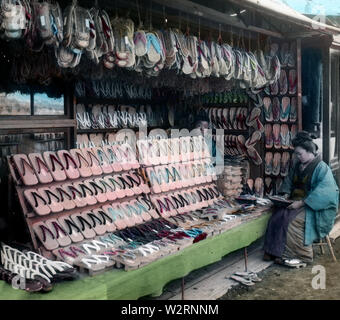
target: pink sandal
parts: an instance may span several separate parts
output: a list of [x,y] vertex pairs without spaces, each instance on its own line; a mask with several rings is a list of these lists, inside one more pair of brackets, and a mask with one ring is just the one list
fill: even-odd
[[48,215],[51,211],[51,210],[47,203],[47,199],[42,195],[40,193],[37,189],[28,189],[24,191],[24,194],[26,199],[29,203],[36,214],[43,216],[44,215]]
[[92,190],[96,199],[98,203],[103,203],[107,201],[108,201],[108,199],[105,188],[95,182],[96,181],[90,180],[86,180],[85,179],[84,184]]
[[92,223],[92,227],[95,232],[98,236],[105,234],[107,230],[106,226],[103,224],[103,220],[93,211],[84,211],[84,212],[80,214],[85,217],[83,218],[86,218],[86,220],[91,222]]
[[121,161],[120,157],[118,157],[115,150],[110,146],[104,146],[102,149],[110,161],[110,165],[112,166],[114,172],[119,172],[123,170],[123,169],[120,163]]
[[81,214],[82,213],[74,213],[76,214],[72,214],[70,218],[76,224],[80,230],[82,234],[85,239],[92,239],[96,236],[96,232],[95,232],[93,227],[89,219]]
[[150,215],[148,211],[148,207],[144,206],[142,203],[137,200],[131,200],[130,203],[130,205],[134,206],[136,209],[139,215],[142,217],[143,221],[148,221],[152,220],[152,216]]
[[111,217],[101,208],[97,209],[93,209],[92,211],[95,215],[99,217],[103,223],[103,227],[105,228],[105,232],[113,232],[117,230],[117,228],[112,217]]
[[61,199],[59,199],[58,195],[53,192],[52,191],[49,187],[41,187],[43,188],[38,188],[38,192],[46,199],[48,207],[49,206],[51,210],[51,211],[56,213],[58,212],[62,212],[64,209],[63,205],[61,203]]
[[29,161],[28,157],[24,154],[17,154],[12,157],[18,172],[21,178],[22,182],[26,185],[35,185],[39,182],[34,169]]
[[120,149],[125,158],[128,160],[132,169],[136,169],[140,168],[140,164],[137,159],[136,154],[136,150],[134,151],[131,146],[127,143],[124,144],[119,146]]
[[72,156],[68,151],[64,150],[60,150],[56,152],[61,162],[62,163],[66,174],[69,179],[76,179],[80,177],[80,175],[77,164],[76,163]]
[[34,169],[40,183],[49,183],[53,182],[53,178],[48,167],[40,153],[32,153],[28,155],[28,158]]
[[92,176],[93,173],[92,172],[90,164],[87,159],[83,154],[81,150],[82,149],[71,149],[70,152],[77,165],[80,175],[84,178],[86,178]]
[[53,250],[58,248],[59,244],[56,238],[56,235],[47,227],[45,223],[41,222],[36,222],[38,223],[34,223],[32,227],[35,233],[38,237],[41,242],[47,250]]
[[100,161],[92,148],[86,148],[82,149],[82,151],[83,154],[89,164],[90,169],[91,167],[92,175],[94,175],[94,176],[103,174],[103,171],[100,165]]
[[70,217],[66,216],[62,216],[64,217],[59,217],[57,220],[62,227],[67,233],[71,240],[75,243],[80,242],[84,240],[84,236],[82,235],[81,230]]
[[95,193],[89,185],[87,185],[86,181],[79,181],[81,182],[76,182],[72,184],[81,192],[83,198],[88,206],[90,206],[95,204],[98,202],[95,196]]
[[43,153],[43,157],[45,160],[45,162],[49,168],[52,175],[55,181],[63,181],[67,179],[67,177],[63,163],[60,160],[55,152],[53,152],[47,151]]
[[110,182],[104,179],[106,178],[98,178],[94,180],[95,183],[102,188],[103,188],[105,194],[107,198],[107,200],[113,201],[117,199],[117,196],[115,192],[115,189]]
[[119,231],[120,230],[124,229],[127,227],[127,223],[126,223],[124,214],[120,211],[117,208],[113,203],[112,207],[111,205],[106,205],[102,207],[102,209],[109,217],[113,219],[113,222]]
[[78,189],[77,186],[74,185],[70,183],[66,184],[61,185],[62,190],[63,189],[70,194],[71,194],[72,198],[72,199],[78,208],[81,208],[87,206],[87,203],[83,197],[82,191]]
[[101,147],[92,148],[93,151],[99,160],[101,169],[102,169],[104,175],[105,174],[109,174],[113,172],[114,170],[110,163],[111,162],[109,156],[104,151]]
[[56,234],[56,239],[60,246],[64,247],[70,245],[72,242],[66,231],[64,229],[58,222],[56,219],[50,219],[46,221],[45,220],[45,225],[50,229],[55,236]]
[[127,196],[123,185],[121,181],[119,180],[118,179],[119,175],[112,175],[114,176],[110,176],[104,177],[104,180],[108,182],[115,190],[114,192],[116,196],[116,198],[120,199],[125,197]]
[[63,206],[64,210],[70,210],[75,208],[76,206],[75,202],[72,199],[72,195],[61,187],[59,186],[51,186],[50,189],[53,193],[57,195],[60,200],[61,205]]
[[132,227],[136,225],[137,224],[137,220],[133,214],[133,213],[128,210],[124,207],[125,202],[120,202],[122,203],[118,203],[112,204],[112,208],[117,211],[118,211],[120,215],[123,215],[125,224],[126,222],[127,227]]

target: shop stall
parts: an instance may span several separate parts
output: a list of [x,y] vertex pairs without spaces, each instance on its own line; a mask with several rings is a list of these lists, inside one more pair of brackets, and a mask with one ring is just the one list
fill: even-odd
[[[208,6],[189,1],[138,1],[60,1],[54,4],[17,1],[1,7],[1,36],[0,63],[6,76],[0,80],[0,121],[1,191],[5,194],[2,232],[0,298],[19,299],[137,299],[147,295],[159,295],[166,284],[199,268],[217,261],[230,252],[246,247],[264,235],[272,204],[266,197],[276,195],[290,167],[293,151],[291,142],[297,132],[303,128],[301,40],[319,34],[330,39],[339,31],[289,11],[276,14],[277,7],[256,5],[251,1],[214,1]],[[202,123],[208,123],[208,130],[201,130]],[[14,16],[21,23],[13,25]],[[14,284],[24,290],[13,290]],[[37,293],[52,290],[49,294]]]

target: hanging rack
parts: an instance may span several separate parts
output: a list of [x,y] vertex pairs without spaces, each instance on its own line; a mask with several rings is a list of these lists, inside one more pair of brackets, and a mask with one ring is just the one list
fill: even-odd
[[202,40],[201,39],[200,34],[200,21],[201,23],[200,18],[199,16],[198,21],[198,41]]
[[186,36],[188,37],[190,33],[189,22],[188,16],[187,14],[186,25]]
[[234,47],[233,36],[233,30],[231,25],[230,28],[230,46],[233,47]]
[[142,29],[143,24],[141,20],[139,5],[139,0],[136,0],[136,5],[138,17],[139,22],[138,29]]
[[163,22],[165,29],[167,25],[168,20],[167,22],[167,20],[165,12],[165,5],[164,4],[165,0],[164,0],[162,8],[163,14]]
[[252,32],[248,31],[248,51],[251,52],[251,33]]
[[179,9],[179,15],[178,16],[179,22],[178,27],[179,25],[178,29],[181,30],[181,12]]
[[219,24],[219,33],[217,41],[220,46],[222,43],[221,28],[221,24]]
[[152,0],[150,0],[150,21],[149,19],[150,24],[150,28],[149,28],[151,32],[152,28]]

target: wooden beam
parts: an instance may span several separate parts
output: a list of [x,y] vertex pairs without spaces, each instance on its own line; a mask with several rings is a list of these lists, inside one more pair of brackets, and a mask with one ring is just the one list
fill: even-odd
[[153,0],[153,2],[157,3],[163,6],[177,10],[193,15],[219,23],[232,26],[237,28],[246,30],[261,33],[270,36],[278,38],[285,38],[281,33],[249,25],[250,26],[246,26],[242,21],[236,21],[227,14],[218,11],[205,6],[200,5],[188,0],[173,0],[165,2],[164,0]]
[[76,126],[76,120],[69,119],[61,120],[58,119],[50,120],[41,119],[43,120],[36,120],[38,119],[27,121],[28,120],[23,120],[17,119],[19,120],[6,119],[8,120],[0,120],[0,131],[4,130],[15,129],[40,129],[63,128],[67,128]]
[[[280,12],[272,8],[268,8],[258,3],[261,1],[256,1],[250,2],[248,1],[245,3],[239,0],[228,0],[228,2],[241,6],[246,9],[255,10],[255,11],[266,15],[272,17],[277,20],[277,18],[286,23],[290,23],[305,28],[305,30],[313,30],[312,20],[308,21],[306,16],[304,21],[303,15],[301,18],[284,13],[284,9]],[[316,20],[315,23],[319,27],[317,30],[318,33],[329,34],[338,34],[340,30],[339,28],[334,27],[325,24],[319,23]]]

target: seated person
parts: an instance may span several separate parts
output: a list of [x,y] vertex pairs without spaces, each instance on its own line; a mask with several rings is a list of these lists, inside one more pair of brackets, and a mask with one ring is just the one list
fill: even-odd
[[307,132],[301,130],[292,141],[294,148],[295,158],[295,164],[293,164],[278,193],[294,201],[286,208],[275,208],[268,224],[265,239],[264,248],[265,254],[263,259],[267,260],[271,259],[278,263],[284,263],[284,260],[298,259],[303,262],[310,263],[313,261],[313,255],[312,244],[315,240],[324,238],[332,229],[338,209],[339,191],[331,170],[327,164],[321,160],[321,155],[317,153],[317,147]]

